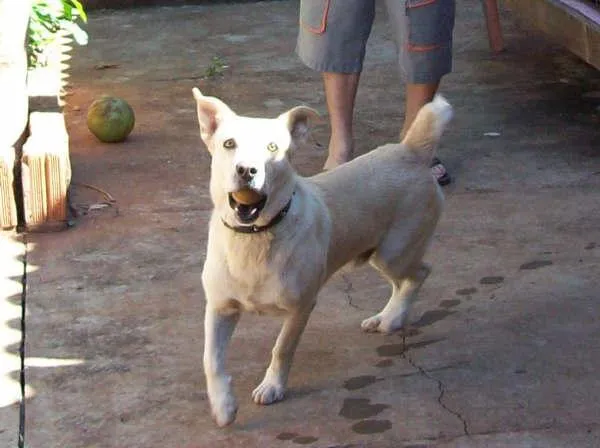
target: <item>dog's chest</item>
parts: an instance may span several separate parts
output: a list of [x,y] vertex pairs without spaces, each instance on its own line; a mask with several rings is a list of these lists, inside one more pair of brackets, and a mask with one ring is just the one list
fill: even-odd
[[292,307],[298,302],[299,296],[290,283],[282,282],[282,276],[277,272],[258,269],[256,267],[250,270],[235,270],[235,274],[230,278],[228,287],[231,291],[231,295],[242,307],[245,311],[272,314],[276,314],[286,311]]
[[272,241],[260,241],[265,244],[238,244],[234,241],[228,248],[226,258],[227,275],[225,277],[232,297],[242,305],[244,309],[248,311],[269,313],[286,310],[296,302],[301,294],[296,271],[289,269],[289,260],[282,259],[285,255],[273,251]]

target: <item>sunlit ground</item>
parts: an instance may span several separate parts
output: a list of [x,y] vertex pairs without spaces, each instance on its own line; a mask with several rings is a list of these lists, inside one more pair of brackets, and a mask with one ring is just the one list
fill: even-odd
[[2,263],[0,267],[0,368],[0,408],[20,401],[21,395],[21,390],[19,382],[19,374],[21,363],[18,347],[21,340],[20,322],[21,318],[21,299],[22,289],[21,280],[23,273],[23,261],[24,245],[10,237],[0,236],[0,254],[2,254]]
[[[9,232],[0,234],[0,408],[20,402],[22,396],[20,381],[21,360],[19,349],[22,338],[21,329],[22,308],[21,304],[23,288],[22,281],[24,266],[25,245]],[[48,51],[45,67],[28,72],[28,93],[30,97],[38,97],[58,101],[58,105],[63,106],[62,98],[65,94],[68,81],[68,63],[72,44],[71,39],[62,37]],[[27,357],[25,363],[26,368],[48,368],[81,364],[84,360],[74,359],[55,359],[40,357]],[[32,397],[36,392],[26,384],[25,393],[26,397]],[[39,268],[28,264],[27,273],[34,272]],[[35,250],[31,243],[27,250]]]
[[[22,309],[21,305],[23,288],[22,282],[24,266],[24,259],[25,245],[9,234],[0,234],[0,252],[2,259],[0,266],[0,407],[5,407],[21,401],[20,371],[21,363],[19,349],[21,341],[21,325]],[[48,368],[81,364],[84,360],[74,359],[58,359],[39,357],[27,357],[26,362],[26,368],[37,367]],[[34,396],[35,390],[26,384],[25,393],[27,398]],[[28,273],[35,272],[38,268],[29,264],[26,269]],[[33,250],[33,246],[29,243],[29,250]]]

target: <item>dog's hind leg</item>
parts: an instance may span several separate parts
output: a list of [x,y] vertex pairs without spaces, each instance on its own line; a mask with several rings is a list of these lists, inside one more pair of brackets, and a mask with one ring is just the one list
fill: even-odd
[[386,306],[377,314],[363,321],[361,327],[364,331],[388,333],[400,329],[403,325],[408,313],[411,304],[415,299],[418,292],[421,286],[429,274],[430,270],[429,266],[421,262],[415,264],[407,268],[403,267],[404,272],[400,277],[395,271],[393,263],[388,264],[379,258],[373,258],[370,263],[391,283],[392,289],[392,294]]
[[252,396],[254,402],[258,404],[267,405],[282,400],[285,394],[288,376],[291,367],[294,354],[315,304],[312,300],[309,305],[297,310],[286,316],[280,333],[272,350],[272,355],[270,364],[266,371],[264,378],[258,387],[253,391]]
[[226,426],[234,421],[237,411],[237,403],[234,396],[230,376],[225,373],[225,366],[226,350],[236,325],[239,320],[239,312],[235,311],[224,313],[207,305],[205,313],[205,343],[203,360],[207,386],[207,391],[214,419],[219,426]]

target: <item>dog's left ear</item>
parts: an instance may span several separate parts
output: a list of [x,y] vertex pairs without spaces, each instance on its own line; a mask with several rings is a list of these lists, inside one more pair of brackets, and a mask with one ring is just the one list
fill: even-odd
[[309,121],[320,122],[320,117],[317,111],[311,108],[304,106],[297,106],[279,116],[278,118],[286,123],[288,129],[293,140],[297,142],[305,142],[309,134]]
[[223,102],[215,97],[204,96],[199,89],[194,87],[192,91],[197,104],[197,111],[201,137],[210,152],[210,140],[218,127],[225,117],[236,114]]

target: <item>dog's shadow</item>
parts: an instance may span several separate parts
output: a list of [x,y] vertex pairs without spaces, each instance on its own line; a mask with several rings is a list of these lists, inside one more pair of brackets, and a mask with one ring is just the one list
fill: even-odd
[[[326,386],[324,384],[315,386],[301,385],[297,387],[292,387],[286,391],[285,400],[268,406],[263,406],[252,403],[246,404],[249,406],[271,409],[277,412],[277,408],[282,409],[281,415],[286,414],[288,410],[287,406],[297,407],[297,402],[303,399],[316,394],[322,393]],[[259,413],[245,421],[238,418],[231,428],[243,432],[250,432],[258,430],[264,430],[268,423],[274,420],[269,417],[268,413]],[[242,412],[242,415],[248,415],[248,412]],[[283,425],[287,420],[282,420]]]

